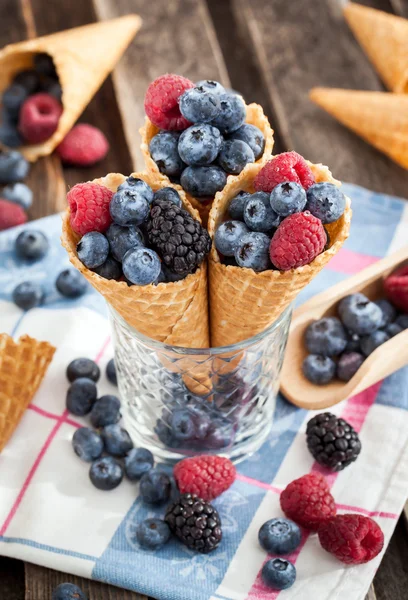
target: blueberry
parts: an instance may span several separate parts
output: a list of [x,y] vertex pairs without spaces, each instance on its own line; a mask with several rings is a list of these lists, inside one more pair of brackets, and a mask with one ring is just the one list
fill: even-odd
[[256,161],[263,155],[265,144],[265,139],[263,134],[259,128],[251,124],[245,123],[243,125],[229,136],[229,139],[234,140],[240,140],[244,142],[249,145],[252,150]]
[[228,209],[229,215],[232,219],[237,220],[244,221],[244,210],[245,204],[250,195],[249,193],[244,191],[240,191],[231,201]]
[[379,306],[382,311],[382,317],[381,321],[380,328],[384,328],[385,327],[394,321],[397,315],[397,312],[394,306],[386,299],[381,299],[374,302],[377,306]]
[[261,574],[265,585],[275,590],[282,590],[287,589],[293,585],[296,579],[296,568],[292,563],[284,559],[276,558],[275,559],[271,559],[264,563]]
[[169,527],[165,521],[155,518],[151,518],[143,521],[138,525],[136,532],[136,538],[139,544],[143,549],[150,550],[156,550],[160,548],[168,542],[171,536],[171,532]]
[[37,73],[50,77],[57,78],[56,70],[53,59],[49,54],[42,52],[34,55],[34,67]]
[[133,481],[138,480],[154,466],[154,458],[152,453],[148,450],[144,448],[133,448],[128,454],[125,459],[125,472],[129,480]]
[[182,172],[181,179],[181,184],[184,190],[191,195],[197,197],[213,197],[216,193],[224,188],[227,180],[227,175],[220,167],[214,166],[189,166]]
[[103,440],[97,432],[87,427],[83,427],[76,430],[72,439],[72,445],[74,450],[78,457],[87,462],[92,462],[101,456],[104,448]]
[[121,262],[126,252],[132,248],[139,247],[144,245],[144,239],[141,231],[136,225],[131,225],[127,227],[112,223],[106,232],[106,236],[109,242],[112,255],[117,261]]
[[136,248],[128,251],[124,256],[122,265],[124,275],[132,284],[141,286],[153,283],[159,276],[161,269],[161,263],[157,253],[150,249],[146,248]]
[[282,217],[286,217],[292,214],[304,211],[307,199],[305,189],[298,183],[289,181],[278,184],[272,191],[270,197],[270,203],[273,210]]
[[229,134],[239,129],[245,121],[246,113],[246,108],[243,100],[239,95],[225,93],[220,96],[220,111],[216,118],[212,120],[212,124],[220,130],[224,134]]
[[295,550],[299,545],[301,541],[301,532],[298,526],[292,521],[285,518],[274,518],[263,524],[259,531],[258,537],[261,547],[269,553],[278,554],[289,554]]
[[355,374],[363,363],[365,358],[361,353],[357,352],[346,352],[340,356],[337,366],[337,376],[341,381],[348,382]]
[[18,182],[26,178],[29,171],[29,162],[23,157],[21,153],[15,150],[11,150],[9,151],[0,151],[0,184],[6,184]]
[[166,447],[173,448],[177,448],[180,446],[180,442],[173,437],[171,430],[168,424],[163,421],[162,419],[158,419],[156,423],[154,430],[158,438]]
[[308,351],[312,354],[319,354],[325,356],[336,356],[340,354],[345,350],[347,343],[347,335],[345,330],[339,319],[335,317],[327,317],[322,319],[314,321],[307,327],[305,337],[305,343]]
[[26,89],[27,95],[31,95],[37,91],[40,85],[40,78],[38,73],[33,69],[23,71],[19,72],[13,79],[13,83],[20,85]]
[[404,330],[408,328],[408,315],[404,314],[398,316],[395,322],[395,324],[402,328],[402,330]]
[[117,375],[116,371],[115,362],[113,358],[112,357],[107,364],[106,369],[106,376],[110,383],[117,386]]
[[345,211],[346,203],[346,199],[343,193],[332,183],[323,182],[314,184],[307,190],[307,201],[306,208],[313,215],[322,221],[323,224],[331,223],[339,219]]
[[235,251],[235,259],[239,267],[250,268],[257,272],[263,271],[271,267],[270,254],[269,256],[270,239],[266,234],[257,232],[249,232],[240,239]]
[[225,94],[225,88],[219,82],[212,80],[202,80],[196,83],[196,87],[200,87],[218,96]]
[[167,266],[162,263],[161,266],[161,272],[157,281],[158,283],[163,282],[174,282],[182,280],[185,278],[185,274],[180,275],[171,271]]
[[385,327],[384,330],[390,338],[395,337],[393,336],[397,335],[403,331],[402,327],[396,323],[391,323]]
[[184,409],[180,409],[173,412],[170,418],[170,425],[172,433],[175,438],[180,441],[185,441],[193,439],[195,436],[195,423],[192,415],[189,410]]
[[100,374],[100,370],[98,365],[92,360],[88,358],[84,358],[80,357],[71,361],[68,366],[66,372],[67,379],[71,383],[77,379],[81,378],[85,378],[90,379],[95,382],[99,381]]
[[179,107],[182,114],[187,120],[193,123],[204,123],[209,122],[215,118],[220,112],[220,102],[219,97],[206,89],[205,87],[198,86],[187,90],[179,97]]
[[2,103],[3,107],[7,110],[10,115],[14,117],[18,117],[22,105],[27,98],[28,94],[24,87],[19,84],[13,83],[7,88],[3,91],[2,98]]
[[375,303],[370,301],[363,293],[356,293],[345,297],[340,302],[338,306],[338,312],[344,326],[350,331],[359,335],[366,335],[371,333],[380,327],[383,316],[382,310]]
[[40,284],[34,282],[26,281],[17,285],[13,291],[12,296],[14,303],[23,310],[27,311],[42,304],[45,296],[44,290]]
[[47,253],[49,249],[49,243],[47,238],[41,231],[30,229],[23,231],[16,237],[15,246],[16,253],[20,258],[28,260],[37,260],[43,258]]
[[0,142],[4,145],[10,148],[17,148],[23,145],[23,140],[18,131],[16,124],[9,121],[3,120],[0,126]]
[[246,201],[244,209],[244,220],[248,227],[252,230],[266,233],[277,227],[280,222],[280,217],[272,208],[270,204],[270,196],[268,193],[260,191],[250,195]]
[[52,593],[52,600],[87,600],[87,597],[81,589],[77,586],[73,584],[69,583],[62,583],[55,588]]
[[77,416],[84,416],[90,412],[97,398],[97,389],[94,381],[84,377],[80,377],[72,382],[67,392],[66,401],[66,407],[69,412]]
[[120,189],[114,194],[110,203],[110,213],[113,220],[116,224],[124,226],[139,225],[145,222],[149,214],[150,206],[153,196],[153,192],[149,186],[142,180],[137,180],[140,184]]
[[33,194],[30,188],[26,185],[22,183],[15,183],[15,184],[7,186],[2,190],[1,194],[2,198],[3,198],[20,205],[23,209],[28,210],[32,204]]
[[221,147],[222,141],[222,137],[218,129],[208,124],[198,124],[190,127],[183,131],[179,139],[178,146],[178,151],[181,158],[187,165],[199,166],[210,165],[216,159]]
[[120,409],[121,405],[120,401],[116,396],[110,395],[105,395],[97,399],[92,408],[90,415],[91,424],[96,428],[101,428],[118,423],[121,417]]
[[124,473],[122,466],[116,459],[110,456],[106,456],[98,459],[92,463],[89,474],[90,479],[94,486],[99,489],[105,491],[109,491],[114,489],[119,486],[123,479]]
[[231,446],[235,438],[235,430],[232,423],[225,419],[212,419],[211,427],[203,443],[204,448],[208,450],[220,450]]
[[84,235],[78,243],[76,248],[78,257],[85,266],[90,269],[93,269],[102,265],[107,259],[109,252],[109,243],[106,237],[101,232],[93,231]]
[[254,153],[248,144],[240,140],[228,140],[223,143],[218,156],[218,164],[228,173],[237,175],[243,170],[248,163],[253,163],[255,160]]
[[375,350],[381,345],[388,341],[390,338],[386,331],[378,330],[373,332],[366,336],[362,337],[361,342],[361,349],[363,354],[367,357]]
[[174,188],[170,187],[164,187],[154,192],[154,201],[158,200],[162,200],[169,201],[182,208],[182,202],[179,193]]
[[94,268],[93,271],[103,278],[111,280],[117,280],[121,278],[122,274],[122,268],[120,263],[111,256],[108,256],[106,260],[103,264],[98,267]]
[[336,370],[336,363],[331,358],[313,354],[311,354],[304,359],[302,367],[304,376],[311,382],[315,384],[322,385],[329,383],[334,378]]
[[360,337],[358,334],[354,333],[348,332],[348,339],[347,344],[345,350],[347,352],[359,352],[360,350]]
[[59,293],[66,297],[71,298],[76,298],[82,296],[86,292],[87,286],[86,281],[79,271],[70,267],[63,270],[58,276],[56,280],[56,287]]
[[105,449],[108,454],[119,457],[124,457],[133,447],[133,443],[128,432],[116,423],[105,426],[102,430],[101,434],[105,445]]
[[169,500],[171,489],[171,481],[168,475],[165,473],[155,469],[151,469],[141,477],[139,491],[143,501],[149,504],[161,504]]
[[240,221],[226,221],[219,226],[215,234],[215,245],[218,251],[225,256],[234,256],[237,247],[242,237],[249,232],[249,231],[246,225]]
[[179,177],[185,167],[185,163],[183,163],[178,151],[178,145],[180,134],[176,132],[160,132],[152,138],[149,146],[149,150],[152,158],[161,172],[169,177]]
[[54,79],[55,78],[49,77],[43,77],[41,81],[41,91],[42,91],[54,97],[57,101],[61,102],[62,98],[62,88],[59,82]]

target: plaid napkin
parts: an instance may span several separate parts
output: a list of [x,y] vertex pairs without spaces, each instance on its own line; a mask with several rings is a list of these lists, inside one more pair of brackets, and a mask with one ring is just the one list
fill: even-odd
[[[17,263],[10,249],[18,230],[0,234],[0,330],[18,336],[24,333],[48,340],[57,347],[55,358],[41,387],[9,444],[0,456],[0,553],[120,586],[163,600],[272,600],[280,595],[265,589],[258,574],[267,556],[257,544],[257,530],[268,519],[280,515],[279,492],[293,479],[318,468],[305,447],[305,423],[314,414],[291,406],[282,397],[278,399],[270,437],[259,452],[240,465],[237,481],[215,504],[222,518],[224,538],[220,548],[208,555],[195,554],[174,540],[157,553],[142,551],[135,540],[135,529],[140,520],[163,512],[145,506],[138,498],[138,486],[125,481],[116,491],[107,493],[96,490],[88,481],[88,467],[73,454],[70,442],[74,429],[87,421],[71,417],[65,410],[65,369],[69,361],[78,356],[88,356],[100,363],[102,371],[113,354],[103,300],[92,290],[76,301],[63,300],[54,289],[55,278],[68,261],[59,243],[60,216],[53,216],[28,225],[43,230],[52,240],[52,250],[44,261],[28,267]],[[360,433],[363,450],[357,462],[344,471],[329,478],[339,511],[354,512],[374,517],[382,528],[388,543],[407,496],[408,452],[408,369],[403,369],[385,381],[334,407],[333,411],[347,419]],[[373,193],[355,186],[345,185],[345,191],[353,200],[354,217],[350,238],[342,251],[302,294],[302,301],[401,247],[408,236],[408,205],[399,199]],[[281,594],[283,598],[301,600],[339,600],[363,600],[382,556],[363,566],[347,568],[319,547],[316,535],[305,535],[301,545],[289,559],[295,561],[298,575],[296,585]],[[10,293],[17,282],[28,278],[42,281],[48,292],[45,306],[24,314],[10,302]],[[101,393],[115,393],[103,374],[99,387]]]

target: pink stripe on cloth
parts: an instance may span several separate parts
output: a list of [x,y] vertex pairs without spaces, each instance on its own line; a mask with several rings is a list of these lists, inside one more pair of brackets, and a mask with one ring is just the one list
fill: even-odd
[[379,258],[351,251],[345,248],[343,248],[331,259],[329,269],[333,271],[349,274],[355,274],[366,268],[379,260]]
[[277,487],[246,476],[238,473],[236,475],[236,479],[240,481],[248,484],[257,487],[280,494],[281,493],[281,489]]
[[361,507],[354,506],[341,504],[336,504],[337,508],[349,512],[358,512],[364,515],[371,517],[379,517],[393,519],[398,519],[399,515],[395,513],[386,512],[380,511],[370,511]]
[[[57,415],[44,410],[37,406],[33,404],[28,405],[28,409],[50,419],[59,420],[61,417]],[[77,428],[82,427],[84,426],[78,422],[73,420],[69,418],[67,418],[63,421],[68,424],[73,426]]]

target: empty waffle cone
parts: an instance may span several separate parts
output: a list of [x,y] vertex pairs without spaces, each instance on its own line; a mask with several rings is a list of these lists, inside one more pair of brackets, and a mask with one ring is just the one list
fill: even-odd
[[344,9],[345,17],[355,36],[382,79],[389,89],[397,93],[408,93],[408,20],[382,11],[349,2]]
[[27,336],[22,336],[17,343],[8,334],[0,334],[0,452],[4,448],[17,426],[23,414],[37,391],[55,352],[55,348],[47,342],[41,342]]
[[63,110],[56,132],[47,140],[41,144],[21,146],[21,151],[28,160],[34,161],[43,156],[49,155],[63,139],[73,126],[105,79],[114,68],[141,25],[141,19],[136,15],[128,15],[117,19],[101,22],[6,46],[0,53],[0,93],[6,88],[17,73],[33,67],[33,56],[37,53],[47,53],[53,58],[63,92],[62,97]]
[[408,170],[408,94],[400,94],[321,88],[315,88],[310,92],[310,97],[313,101],[343,124],[402,166]]
[[[262,107],[257,104],[253,103],[246,106],[247,113],[245,122],[253,125],[259,128],[262,132],[265,138],[265,146],[263,154],[254,164],[263,164],[271,158],[274,143],[273,132],[268,120],[263,111]],[[164,186],[169,184],[170,181],[168,177],[160,172],[155,162],[151,157],[149,149],[149,145],[152,139],[160,130],[146,117],[145,125],[139,130],[142,138],[141,149],[147,170],[154,174],[162,180]],[[200,200],[190,195],[185,193],[192,206],[199,211],[204,226],[207,226],[208,216],[212,205],[212,201],[200,202]],[[230,175],[228,177],[227,186],[229,181],[235,180],[237,176]],[[183,189],[178,185],[174,185],[178,190]]]
[[[249,338],[263,331],[273,323],[285,309],[289,306],[299,293],[321,270],[339,250],[348,236],[351,218],[350,200],[347,199],[346,210],[342,217],[334,223],[325,226],[329,234],[331,242],[330,248],[321,254],[309,265],[285,272],[270,270],[257,273],[253,270],[221,264],[218,254],[213,244],[209,259],[211,343],[213,347],[227,346]],[[228,183],[223,192],[217,194],[210,214],[208,229],[212,238],[223,218],[231,200],[241,190],[254,193],[253,182],[262,165],[249,165],[238,177]],[[332,176],[328,168],[320,164],[316,165],[309,163],[317,182],[326,181],[340,185]]]

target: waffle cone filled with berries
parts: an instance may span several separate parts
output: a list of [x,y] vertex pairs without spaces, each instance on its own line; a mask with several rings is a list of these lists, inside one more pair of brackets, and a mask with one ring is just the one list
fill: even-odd
[[[309,264],[283,271],[269,269],[257,272],[250,268],[245,268],[223,264],[214,244],[211,250],[209,260],[210,319],[211,327],[211,346],[227,346],[249,338],[263,331],[272,324],[299,293],[321,270],[340,249],[349,234],[351,218],[350,200],[346,198],[345,211],[337,221],[325,225],[329,247],[321,253]],[[254,181],[263,166],[254,164],[247,166],[240,176],[229,182],[223,191],[217,194],[209,217],[208,230],[213,240],[218,227],[224,220],[231,200],[241,191],[255,193]],[[322,165],[308,163],[316,183],[327,182],[340,185],[332,176],[328,168]]]
[[6,334],[0,334],[0,452],[4,448],[14,431],[40,385],[56,349],[47,342],[40,342],[26,335],[21,337],[17,343],[11,337]]

